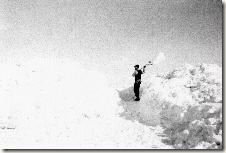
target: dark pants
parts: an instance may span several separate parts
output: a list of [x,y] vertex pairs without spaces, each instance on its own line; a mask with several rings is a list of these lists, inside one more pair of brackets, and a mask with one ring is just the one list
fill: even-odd
[[139,90],[141,82],[136,83],[135,81],[134,86],[134,91],[136,98],[139,98]]

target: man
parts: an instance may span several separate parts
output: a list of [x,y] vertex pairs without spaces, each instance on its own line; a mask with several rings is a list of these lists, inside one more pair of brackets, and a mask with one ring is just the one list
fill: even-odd
[[135,66],[135,70],[133,74],[132,75],[134,78],[135,76],[134,91],[136,97],[135,101],[139,101],[140,99],[139,94],[139,90],[141,82],[141,75],[145,73],[146,64],[143,68],[144,69],[139,69],[139,65],[135,65],[134,68]]

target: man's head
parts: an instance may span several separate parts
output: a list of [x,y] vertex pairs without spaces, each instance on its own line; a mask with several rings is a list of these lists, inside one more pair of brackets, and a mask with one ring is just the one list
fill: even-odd
[[139,65],[136,65],[134,66],[135,70],[139,69]]

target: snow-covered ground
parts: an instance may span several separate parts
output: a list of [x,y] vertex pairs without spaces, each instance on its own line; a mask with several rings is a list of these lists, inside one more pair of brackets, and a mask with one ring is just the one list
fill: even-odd
[[103,149],[167,149],[172,147],[163,143],[161,139],[165,138],[162,134],[163,130],[160,126],[155,127],[147,126],[139,122],[135,118],[138,114],[137,110],[139,107],[139,103],[131,101],[122,101],[117,91],[111,88],[104,75],[92,70],[84,70],[74,61],[67,59],[34,59],[26,62],[10,63],[4,63],[0,64],[0,98],[1,102],[0,111],[0,147],[5,149],[14,148],[33,149],[37,148],[46,149],[55,149],[59,148],[64,149],[95,149],[93,148]]
[[[217,148],[221,148],[222,142],[222,70],[218,65],[205,64],[201,64],[197,66],[186,65],[169,73],[170,74],[154,76],[142,84],[140,92],[142,96],[140,102],[133,101],[133,87],[121,89],[113,89],[104,75],[94,70],[86,70],[82,68],[74,61],[67,59],[53,59],[34,59],[25,62],[9,63],[0,63],[0,147],[6,149],[39,149],[146,149],[170,149],[177,148],[181,149],[194,148],[198,149]],[[177,132],[172,134],[172,130]],[[171,130],[170,134],[167,130]]]

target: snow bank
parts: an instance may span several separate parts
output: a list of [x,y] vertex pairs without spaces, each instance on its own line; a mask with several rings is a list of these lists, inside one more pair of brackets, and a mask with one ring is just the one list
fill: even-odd
[[93,116],[97,115],[110,116],[114,115],[117,105],[117,101],[119,101],[118,93],[109,87],[108,81],[103,75],[95,71],[87,70],[82,69],[76,62],[68,59],[35,59],[29,61],[18,63],[6,63],[0,64],[0,97],[1,101],[0,114],[0,121],[14,120],[20,122],[28,118],[37,120],[41,122],[51,122],[52,117],[72,118],[79,114],[85,114],[88,116]]
[[37,59],[32,61],[22,62],[17,64],[11,63],[0,64],[0,98],[1,102],[0,113],[0,147],[6,149],[113,149],[142,149],[159,148],[163,149],[172,147],[161,142],[162,137],[156,134],[162,131],[156,129],[152,129],[139,123],[126,120],[114,114],[119,100],[118,93],[110,87],[105,77],[98,72],[85,70],[73,61],[66,59]]
[[221,103],[222,99],[222,69],[216,65],[205,64],[201,64],[195,67],[191,65],[186,65],[179,69],[177,69],[166,75],[151,78],[149,83],[143,88],[143,93],[140,104],[140,110],[142,118],[146,121],[150,122],[150,124],[156,125],[160,123],[160,118],[159,114],[165,106],[166,102],[169,106],[176,105],[181,107],[185,110],[190,106],[195,106],[200,104],[209,102],[212,103]]
[[[200,142],[203,141],[210,143],[213,141],[222,141],[219,139],[217,140],[213,138],[214,136],[213,131],[217,131],[215,135],[219,134],[219,127],[222,123],[222,68],[216,65],[210,64],[201,64],[197,66],[187,65],[177,69],[166,75],[157,76],[150,79],[150,82],[146,83],[143,89],[143,94],[140,102],[140,106],[139,110],[140,114],[140,120],[150,125],[161,125],[166,128],[166,133],[170,135],[171,143],[174,147],[182,149],[194,147]],[[203,123],[194,127],[192,122],[196,120]],[[198,132],[201,127],[202,131],[206,137],[202,137]],[[189,131],[193,134],[184,135],[183,130]],[[171,132],[175,130],[175,134]],[[186,144],[182,143],[186,142]]]

